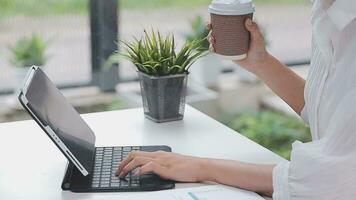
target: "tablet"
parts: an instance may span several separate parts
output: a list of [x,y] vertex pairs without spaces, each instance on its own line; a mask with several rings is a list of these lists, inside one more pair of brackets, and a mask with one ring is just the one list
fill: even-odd
[[73,107],[73,106],[69,104],[65,98],[57,88],[39,67],[32,66],[29,71],[19,95],[19,100],[22,105],[67,158],[71,162],[75,165],[80,172],[85,176],[89,174],[93,168],[95,147],[95,136],[93,132]]

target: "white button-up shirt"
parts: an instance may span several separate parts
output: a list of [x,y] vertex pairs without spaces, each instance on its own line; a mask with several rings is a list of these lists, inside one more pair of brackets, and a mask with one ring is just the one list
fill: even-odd
[[305,200],[309,199],[322,200],[332,199],[349,200],[356,199],[356,0],[317,0],[313,1],[312,17],[313,33],[311,67],[306,83],[304,94],[306,104],[302,112],[302,118],[310,127],[313,141],[308,143],[295,142],[292,146],[291,162],[280,162],[273,170],[273,185],[274,189],[273,198],[277,200]]

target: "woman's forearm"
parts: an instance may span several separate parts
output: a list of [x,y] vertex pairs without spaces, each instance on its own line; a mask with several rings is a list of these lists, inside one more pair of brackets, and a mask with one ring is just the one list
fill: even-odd
[[304,92],[305,80],[299,76],[271,55],[268,55],[268,57],[262,65],[254,68],[252,72],[258,76],[262,80],[279,96],[297,113],[300,114],[303,108],[305,103],[304,98]]
[[201,181],[210,181],[222,184],[240,188],[261,193],[267,196],[271,196],[273,192],[272,177],[272,173],[274,165],[267,165],[249,164],[236,161],[223,160],[213,159],[202,159],[202,176]]

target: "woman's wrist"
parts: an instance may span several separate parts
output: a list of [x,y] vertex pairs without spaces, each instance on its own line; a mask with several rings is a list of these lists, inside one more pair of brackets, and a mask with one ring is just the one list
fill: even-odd
[[213,161],[212,159],[204,158],[199,158],[199,162],[198,160],[199,166],[199,172],[196,174],[198,174],[197,179],[198,182],[210,181],[214,181],[215,180],[213,171],[215,171],[211,168],[213,168]]
[[278,63],[278,60],[270,54],[267,51],[266,54],[257,62],[251,67],[249,71],[259,77],[264,75],[267,70],[269,70],[270,67],[273,67],[273,65],[276,65],[276,60]]

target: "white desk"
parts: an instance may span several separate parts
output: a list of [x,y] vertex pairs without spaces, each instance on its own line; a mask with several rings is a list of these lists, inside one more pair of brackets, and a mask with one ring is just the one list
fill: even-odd
[[[97,136],[96,145],[101,146],[132,145],[157,145],[162,144],[171,146],[174,152],[196,156],[238,160],[248,162],[270,164],[280,162],[282,158],[268,150],[244,137],[202,113],[192,108],[187,105],[183,121],[158,124],[145,119],[141,109],[134,109],[82,115]],[[66,163],[66,159],[37,125],[33,120],[0,124],[0,200],[25,199],[31,199],[35,200],[42,199],[55,200],[94,199],[111,195],[117,195],[118,199],[127,193],[94,194],[90,193],[80,194],[62,191],[60,187]],[[189,186],[187,184],[177,184],[177,188]]]

